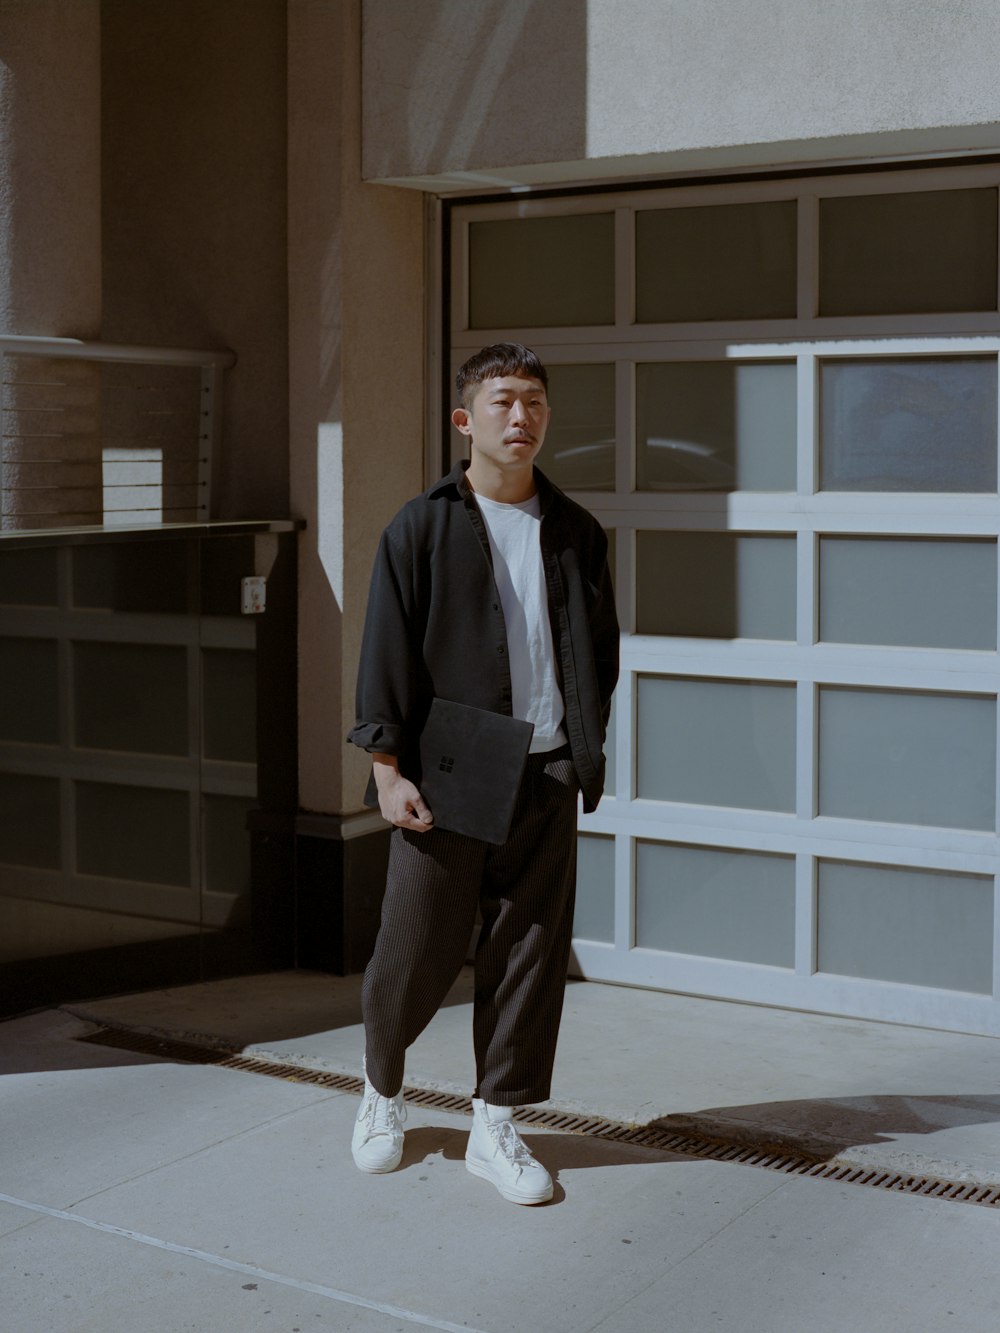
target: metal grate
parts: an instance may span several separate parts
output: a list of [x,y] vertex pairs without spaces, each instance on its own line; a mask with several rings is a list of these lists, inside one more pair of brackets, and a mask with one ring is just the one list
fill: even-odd
[[[1000,1207],[1000,1187],[924,1176],[908,1176],[785,1152],[779,1148],[742,1146],[688,1132],[681,1134],[657,1125],[635,1126],[611,1120],[535,1108],[519,1108],[514,1114],[519,1123],[704,1160],[722,1161],[794,1175],[990,1207]],[[326,1072],[240,1054],[230,1048],[206,1046],[117,1028],[104,1027],[79,1039],[87,1043],[184,1062],[209,1065],[358,1094],[363,1091],[363,1080],[354,1076]],[[408,1087],[404,1089],[405,1100],[414,1105],[471,1116],[471,1101],[467,1097],[431,1090]]]

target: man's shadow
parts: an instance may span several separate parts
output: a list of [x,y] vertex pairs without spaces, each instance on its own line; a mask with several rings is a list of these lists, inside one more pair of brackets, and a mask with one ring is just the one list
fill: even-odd
[[[521,1125],[521,1135],[525,1143],[553,1177],[554,1191],[550,1205],[561,1203],[567,1196],[560,1180],[561,1173],[585,1169],[651,1165],[662,1166],[671,1162],[689,1162],[693,1159],[688,1155],[617,1142],[588,1135],[559,1132],[527,1132]],[[464,1163],[469,1130],[465,1127],[421,1126],[407,1130],[400,1170],[431,1171],[437,1158],[451,1163]]]
[[[964,1126],[1000,1124],[1000,1096],[992,1094],[929,1095],[879,1094],[868,1096],[831,1099],[813,1099],[710,1108],[658,1118],[640,1128],[682,1137],[689,1136],[744,1148],[769,1149],[802,1156],[821,1162],[835,1158],[850,1148],[892,1142],[905,1136],[930,1134]],[[696,1158],[681,1145],[676,1148],[615,1141],[583,1133],[532,1131],[520,1126],[525,1143],[552,1174],[555,1183],[554,1204],[566,1197],[558,1178],[562,1172],[593,1168],[690,1162]],[[449,1162],[463,1162],[471,1120],[468,1125],[417,1126],[407,1131],[401,1169],[431,1168],[436,1157]]]
[[647,1127],[679,1134],[691,1134],[749,1147],[773,1147],[822,1160],[838,1156],[848,1148],[890,1142],[909,1135],[926,1135],[961,1127],[1000,1123],[1000,1094],[910,1095],[895,1093],[828,1099],[821,1098],[706,1108],[695,1112],[674,1114],[656,1119]]

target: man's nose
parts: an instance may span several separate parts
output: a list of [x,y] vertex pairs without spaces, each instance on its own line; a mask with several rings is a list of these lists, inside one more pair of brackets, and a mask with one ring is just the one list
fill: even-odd
[[515,424],[526,424],[529,419],[529,413],[526,404],[521,400],[517,398],[513,402],[511,408],[511,415]]

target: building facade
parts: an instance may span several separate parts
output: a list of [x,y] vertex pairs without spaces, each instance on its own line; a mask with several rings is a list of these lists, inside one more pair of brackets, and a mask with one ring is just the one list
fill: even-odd
[[[447,426],[452,371],[470,351],[499,338],[529,342],[550,366],[553,423],[541,465],[608,528],[624,633],[605,801],[582,821],[575,969],[591,979],[977,1032],[1000,1033],[1000,948],[997,727],[1000,106],[995,89],[1000,17],[987,1],[835,0],[829,3],[657,0],[258,0],[248,3],[20,0],[5,18],[7,57],[6,331],[234,351],[211,495],[215,523],[298,519],[296,665],[266,655],[263,694],[297,701],[297,797],[262,802],[249,836],[265,902],[288,901],[295,860],[299,962],[352,969],[362,964],[376,917],[385,828],[361,806],[366,757],[345,745],[371,558],[384,522],[457,454]],[[27,82],[83,49],[90,65],[43,113],[82,136],[51,169],[87,188],[87,227],[65,226],[22,159],[41,114]],[[91,773],[63,778],[62,821],[107,819]],[[4,636],[12,671],[26,672],[48,630],[25,610]],[[0,739],[1,780],[51,777],[24,735]],[[99,672],[93,661],[64,647],[53,667],[68,697]],[[33,527],[9,482],[11,552]],[[31,269],[39,234],[63,266]],[[23,874],[13,898],[22,918],[32,893]],[[164,894],[143,910],[162,926]]]

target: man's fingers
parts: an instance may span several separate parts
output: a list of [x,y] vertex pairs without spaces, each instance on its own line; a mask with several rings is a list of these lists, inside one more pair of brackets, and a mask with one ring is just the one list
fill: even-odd
[[404,819],[399,821],[400,825],[413,831],[424,832],[429,831],[433,826],[433,817],[429,809],[422,801],[414,803],[412,810],[408,810]]
[[433,827],[433,816],[417,787],[407,780],[397,777],[394,782],[384,781],[379,784],[379,802],[382,815],[387,821],[396,826],[414,831],[424,832]]
[[419,832],[425,832],[433,828],[433,815],[421,797],[407,802],[399,813],[383,811],[383,815],[396,826]]
[[424,820],[420,818],[413,812],[397,822],[399,826],[418,832],[425,832],[430,831],[433,827],[433,823],[432,819]]

